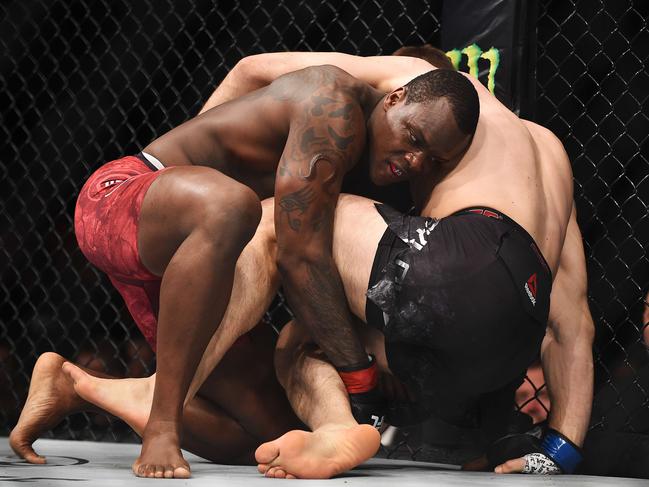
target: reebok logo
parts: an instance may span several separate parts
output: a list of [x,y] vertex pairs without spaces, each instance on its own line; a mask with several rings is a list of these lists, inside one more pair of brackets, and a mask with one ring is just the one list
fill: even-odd
[[536,302],[537,286],[537,276],[535,272],[527,281],[524,288],[533,306],[535,306]]

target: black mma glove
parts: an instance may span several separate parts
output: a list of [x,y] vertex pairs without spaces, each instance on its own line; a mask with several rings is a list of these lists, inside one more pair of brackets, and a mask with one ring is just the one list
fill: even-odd
[[544,474],[573,473],[582,460],[582,453],[580,448],[559,432],[553,429],[547,429],[544,434],[542,428],[537,427],[526,433],[510,435],[501,438],[492,444],[486,454],[492,469],[508,460],[523,457],[526,462],[523,473]]
[[360,424],[369,424],[378,429],[383,423],[386,406],[386,402],[378,387],[378,372],[374,357],[370,354],[368,357],[368,363],[358,367],[345,367],[337,369],[340,376],[344,383],[349,394],[352,412],[356,421]]

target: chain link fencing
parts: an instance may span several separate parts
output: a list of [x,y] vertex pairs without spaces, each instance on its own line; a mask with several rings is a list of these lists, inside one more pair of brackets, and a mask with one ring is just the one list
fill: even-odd
[[[125,310],[120,298],[105,278],[84,259],[75,243],[72,220],[76,196],[86,178],[102,163],[137,151],[155,137],[196,114],[215,86],[241,57],[254,53],[287,50],[335,50],[364,55],[387,54],[404,45],[439,44],[441,2],[401,0],[298,1],[157,1],[21,0],[0,4],[0,76],[2,205],[0,209],[0,421],[0,435],[6,435],[17,420],[37,356],[52,350],[80,364],[118,376],[146,376],[153,371],[154,357]],[[649,432],[649,385],[645,379],[649,360],[643,334],[643,300],[649,284],[649,262],[644,247],[649,242],[648,75],[645,67],[649,60],[648,3],[639,1],[543,1],[538,6],[537,94],[536,121],[551,129],[563,142],[573,164],[579,221],[584,237],[588,262],[590,305],[596,325],[596,393],[604,399],[594,409],[592,428],[617,427],[626,431]],[[441,436],[455,439],[443,445],[427,426],[393,431],[382,455],[398,458],[454,460],[454,448],[463,443],[461,431]],[[126,425],[109,417],[81,414],[68,418],[50,434],[59,438],[124,441],[137,439]],[[532,369],[517,396],[517,407],[542,421],[551,406],[539,367]],[[277,325],[290,315],[279,296],[267,314],[267,320]]]

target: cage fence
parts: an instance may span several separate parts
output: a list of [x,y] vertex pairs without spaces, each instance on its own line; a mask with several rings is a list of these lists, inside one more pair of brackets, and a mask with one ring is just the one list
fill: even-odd
[[[154,370],[154,356],[106,279],[84,259],[76,245],[72,220],[76,196],[86,177],[103,162],[136,152],[156,136],[196,114],[220,79],[242,57],[253,53],[290,50],[335,50],[362,55],[389,54],[403,45],[439,44],[442,1],[386,0],[290,0],[249,2],[194,0],[186,2],[156,1],[22,0],[0,4],[0,43],[3,53],[0,73],[2,205],[0,209],[0,317],[0,434],[6,435],[15,423],[26,395],[33,365],[41,353],[53,350],[80,364],[117,376],[144,377]],[[558,2],[542,0],[537,8],[536,93],[536,121],[552,130],[562,140],[574,166],[576,203],[588,261],[590,306],[596,325],[596,396],[592,426],[649,434],[648,342],[643,339],[643,301],[649,286],[649,261],[644,249],[649,239],[648,202],[649,196],[648,119],[649,3],[638,1],[577,0]],[[471,444],[465,433],[438,425],[392,430],[381,454],[394,458],[458,460],[456,450]],[[49,435],[60,438],[124,441],[137,439],[127,426],[112,418],[80,413],[67,419]],[[551,408],[540,367],[532,368],[517,397],[516,407],[541,422]],[[264,319],[278,327],[291,316],[280,295]]]

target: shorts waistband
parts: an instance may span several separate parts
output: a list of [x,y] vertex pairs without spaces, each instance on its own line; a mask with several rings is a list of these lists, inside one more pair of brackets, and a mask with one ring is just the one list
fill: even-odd
[[529,241],[532,247],[550,275],[552,274],[549,266],[546,260],[532,236],[519,224],[514,220],[503,213],[490,207],[470,207],[458,211],[452,214],[452,216],[475,214],[481,215],[490,218],[503,221],[510,225],[526,239]]
[[139,159],[153,171],[161,170],[165,167],[158,159],[151,155],[142,151],[134,156]]

